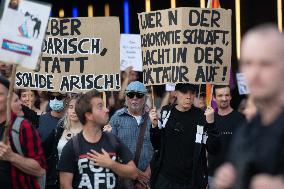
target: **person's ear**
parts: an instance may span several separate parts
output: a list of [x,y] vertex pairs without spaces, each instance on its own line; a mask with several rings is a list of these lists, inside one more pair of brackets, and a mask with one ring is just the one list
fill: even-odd
[[87,121],[93,121],[93,116],[92,112],[86,112],[85,115]]
[[179,92],[175,91],[173,93],[175,98],[177,98],[177,93]]

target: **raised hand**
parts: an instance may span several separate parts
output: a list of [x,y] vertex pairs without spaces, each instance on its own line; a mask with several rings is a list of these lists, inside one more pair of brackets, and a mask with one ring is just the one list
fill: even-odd
[[157,127],[158,123],[158,119],[157,112],[156,108],[154,108],[149,111],[149,115],[152,125],[153,128]]

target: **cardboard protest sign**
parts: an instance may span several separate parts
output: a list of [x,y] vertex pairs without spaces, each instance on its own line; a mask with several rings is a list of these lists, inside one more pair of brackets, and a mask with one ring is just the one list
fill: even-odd
[[247,81],[244,74],[242,73],[237,73],[236,75],[238,87],[238,90],[240,95],[249,94],[250,92],[249,93],[249,88],[247,82]]
[[133,68],[133,70],[142,72],[142,65],[141,46],[141,40],[140,35],[134,34],[121,34],[120,45],[120,68],[123,72],[127,67],[132,66]]
[[17,88],[27,88],[41,90],[67,92],[83,92],[92,89],[96,89],[102,91],[116,91],[120,89],[119,49],[120,29],[118,17],[85,17],[83,18],[51,18],[48,27],[47,34],[42,51],[42,54],[39,72],[31,72],[19,67],[17,72],[15,84]]
[[203,84],[207,83],[214,84],[228,84],[229,80],[229,73],[231,61],[231,10],[219,9],[183,8],[170,9],[158,11],[148,12],[138,14],[139,24],[141,39],[143,70],[143,81],[145,85],[157,85],[169,83],[184,83]]
[[41,53],[42,43],[44,39],[51,7],[49,4],[36,3],[31,1],[21,0],[18,5],[13,3],[13,1],[5,0],[4,10],[0,25],[0,61],[8,63],[12,63],[19,64],[24,67],[30,69],[35,69],[38,62],[39,57]]

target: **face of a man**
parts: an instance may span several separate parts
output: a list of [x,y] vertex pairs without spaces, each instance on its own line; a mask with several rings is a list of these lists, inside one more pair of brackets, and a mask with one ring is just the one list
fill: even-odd
[[[270,100],[279,96],[283,90],[284,70],[283,45],[283,41],[275,32],[271,32],[264,37],[259,34],[252,34],[247,37],[243,42],[241,52],[241,71],[245,74],[249,87],[252,96],[256,101],[261,100]],[[266,38],[269,36],[269,39]]]
[[186,110],[190,109],[194,101],[195,96],[195,92],[189,90],[185,92],[176,91],[175,93],[177,94],[175,94],[177,99],[177,104],[181,109]]
[[230,102],[232,98],[230,92],[230,88],[228,87],[223,87],[225,88],[221,88],[215,89],[215,100],[219,109],[226,109],[230,107]]
[[143,110],[145,103],[145,95],[140,93],[133,92],[129,92],[126,96],[126,102],[128,109],[131,113],[133,112],[137,113],[135,112],[141,112]]
[[96,97],[91,100],[92,108],[92,119],[91,121],[97,125],[102,127],[108,123],[109,117],[109,111],[106,107],[105,109],[103,101],[101,98]]
[[0,113],[6,113],[7,106],[7,102],[8,90],[4,85],[0,84]]

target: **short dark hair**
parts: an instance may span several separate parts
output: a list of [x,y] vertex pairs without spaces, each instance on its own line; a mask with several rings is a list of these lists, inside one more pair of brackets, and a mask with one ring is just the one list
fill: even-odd
[[102,97],[101,93],[94,89],[82,95],[77,101],[75,107],[75,111],[77,115],[79,120],[82,124],[83,125],[85,125],[87,122],[85,115],[88,112],[92,112],[92,107],[91,100],[96,97],[98,98],[102,98]]
[[30,91],[33,92],[34,96],[35,96],[35,100],[34,105],[36,108],[40,109],[40,98],[39,100],[40,97],[38,91],[34,90],[24,89],[19,89],[17,93],[20,99],[21,98],[22,93]]
[[[227,86],[230,90],[230,86],[228,85],[214,85],[213,92],[213,96],[216,97],[216,89],[225,88],[227,88]],[[231,95],[231,90],[230,93]]]

